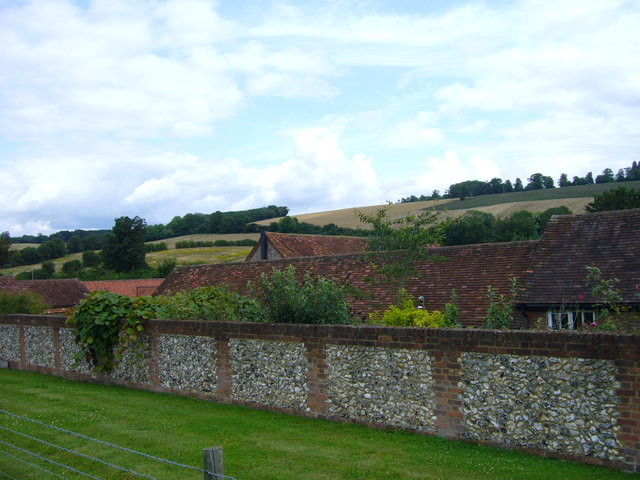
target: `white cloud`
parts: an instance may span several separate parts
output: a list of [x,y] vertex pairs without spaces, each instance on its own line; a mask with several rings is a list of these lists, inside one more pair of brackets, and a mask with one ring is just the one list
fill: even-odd
[[399,123],[392,128],[386,139],[386,143],[393,148],[412,148],[430,145],[442,144],[445,140],[445,133],[440,129],[433,126],[437,121],[437,115],[432,112],[420,112],[412,119]]
[[0,228],[13,230],[110,226],[117,215],[141,215],[153,224],[187,212],[250,208],[276,202],[301,212],[362,205],[447,188],[450,184],[470,179],[523,178],[537,171],[556,178],[563,171],[571,176],[628,166],[640,150],[640,58],[636,52],[640,39],[640,9],[636,2],[612,0],[559,0],[553,3],[525,0],[495,6],[489,3],[440,4],[434,9],[426,3],[362,2],[355,0],[303,3],[282,1],[217,3],[209,0],[64,0],[44,1],[0,2]]

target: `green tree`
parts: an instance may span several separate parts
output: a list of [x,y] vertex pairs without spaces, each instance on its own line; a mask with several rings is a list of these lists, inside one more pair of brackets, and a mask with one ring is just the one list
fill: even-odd
[[78,235],[73,235],[69,240],[67,244],[67,249],[68,253],[75,253],[83,251],[83,243],[81,237]]
[[585,179],[587,183],[588,184],[594,184],[594,180],[592,172],[588,172],[586,176],[585,175]]
[[464,214],[446,223],[444,230],[444,245],[461,245],[479,243],[487,243],[496,241],[496,219],[492,214],[483,212],[476,210],[470,210]]
[[417,215],[409,215],[393,219],[389,215],[388,208],[381,208],[372,216],[356,210],[357,216],[361,222],[369,227],[367,250],[370,254],[368,258],[385,280],[395,287],[396,295],[400,294],[410,276],[417,275],[418,272],[414,265],[415,261],[431,258],[426,247],[442,244],[444,236],[444,224],[437,222],[438,214],[435,210],[427,210]]
[[516,180],[514,186],[514,191],[516,192],[523,191],[524,189],[522,182],[520,178],[516,178]]
[[605,168],[607,169],[604,169],[602,174],[597,176],[595,180],[595,183],[599,184],[600,183],[607,183],[614,182],[615,180],[614,174],[612,170],[609,168]]
[[0,267],[4,266],[7,262],[9,258],[9,253],[11,245],[11,238],[9,232],[4,232],[0,234]]
[[568,207],[564,206],[558,207],[553,207],[542,212],[536,215],[536,220],[539,226],[539,233],[542,234],[545,230],[548,223],[554,215],[571,215],[572,211]]
[[80,272],[82,268],[82,264],[80,260],[72,260],[67,262],[63,263],[62,267],[62,271],[65,276],[70,277],[74,277]]
[[101,260],[100,255],[92,250],[83,252],[82,258],[82,263],[83,267],[95,267],[101,264]]
[[44,278],[52,278],[55,273],[55,265],[51,262],[43,262],[41,265],[41,271],[44,272]]
[[103,250],[103,257],[105,268],[119,272],[129,272],[138,269],[143,269],[147,267],[145,259],[145,249],[144,245],[146,228],[146,224],[145,220],[139,217],[130,218],[125,216],[116,219],[112,232]]
[[594,212],[640,208],[640,190],[634,190],[623,187],[618,187],[616,188],[602,193],[602,194],[594,196],[594,201],[588,204],[585,208],[587,212]]
[[498,241],[516,241],[534,239],[539,237],[538,228],[538,224],[534,215],[528,211],[523,210],[512,214],[509,218],[499,221],[497,224]]
[[561,187],[565,187],[570,186],[572,185],[570,181],[569,182],[568,177],[566,173],[562,173],[558,181],[558,186]]

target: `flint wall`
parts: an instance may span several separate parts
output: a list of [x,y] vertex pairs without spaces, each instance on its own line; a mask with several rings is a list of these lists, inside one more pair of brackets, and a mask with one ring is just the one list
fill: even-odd
[[63,317],[12,315],[0,319],[0,359],[8,362],[10,368],[38,371],[82,380],[120,384],[136,388],[184,394],[206,399],[341,421],[352,421],[382,428],[391,427],[529,451],[536,454],[610,466],[629,471],[640,471],[640,335],[593,334],[526,331],[450,330],[372,326],[326,326],[154,320],[148,322],[144,345],[139,352],[130,352],[115,371],[109,374],[96,373],[86,364],[74,366],[73,357],[77,347]]

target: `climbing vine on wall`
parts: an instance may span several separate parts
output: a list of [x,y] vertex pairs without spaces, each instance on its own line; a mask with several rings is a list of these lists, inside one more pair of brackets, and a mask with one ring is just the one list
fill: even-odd
[[67,323],[73,327],[75,335],[75,341],[82,347],[74,357],[76,364],[85,359],[99,371],[110,370],[117,364],[124,350],[132,343],[139,343],[140,335],[144,330],[144,321],[153,315],[153,309],[142,297],[132,298],[108,292],[98,291],[92,293],[82,301],[71,316],[67,319]]

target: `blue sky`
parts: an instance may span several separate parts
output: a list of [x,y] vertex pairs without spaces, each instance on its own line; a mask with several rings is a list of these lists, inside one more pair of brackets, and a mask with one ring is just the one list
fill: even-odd
[[252,208],[270,204],[287,205],[293,214],[386,203],[413,194],[429,194],[459,181],[526,178],[537,171],[556,178],[625,167],[640,159],[640,5],[639,1],[579,0],[495,2],[377,1],[339,0],[314,2],[171,0],[52,0],[22,1],[0,0],[0,203],[0,229],[15,236],[79,228],[111,228],[115,217],[139,215],[150,224],[169,222],[175,215]]

